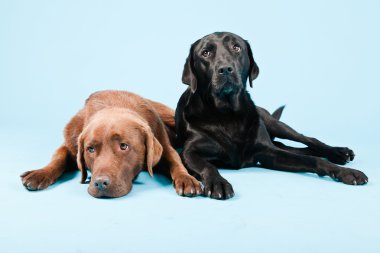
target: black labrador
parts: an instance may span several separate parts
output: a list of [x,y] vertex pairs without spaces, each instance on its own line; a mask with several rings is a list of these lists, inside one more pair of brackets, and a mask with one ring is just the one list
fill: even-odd
[[[352,185],[362,185],[368,182],[367,176],[360,171],[348,168],[340,167],[332,163],[344,165],[355,157],[351,149],[343,147],[334,147],[327,145],[316,139],[305,136],[297,132],[279,120],[283,108],[280,108],[272,115],[262,108],[255,106],[246,89],[247,78],[252,88],[252,82],[258,75],[259,69],[254,60],[249,43],[235,34],[224,32],[217,32],[206,36],[192,44],[190,51],[183,70],[182,82],[190,86],[182,95],[178,103],[175,116],[177,136],[177,145],[183,147],[181,154],[182,160],[189,171],[200,179],[204,186],[204,192],[206,196],[217,199],[227,199],[234,196],[232,185],[219,174],[217,167],[240,169],[245,167],[259,166],[270,169],[294,172],[311,172],[323,176],[329,176],[337,181]],[[287,146],[280,142],[273,140],[276,137],[304,143],[307,148],[296,148]]]

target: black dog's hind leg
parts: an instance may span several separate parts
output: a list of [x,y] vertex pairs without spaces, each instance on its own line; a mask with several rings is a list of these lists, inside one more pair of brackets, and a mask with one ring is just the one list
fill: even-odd
[[181,156],[183,162],[185,166],[189,171],[189,173],[200,179],[204,186],[204,195],[215,199],[228,199],[234,197],[234,192],[231,184],[225,179],[221,176],[216,167],[212,164],[206,159],[207,155],[207,151],[198,146],[194,143],[186,142],[182,151]]
[[285,150],[289,152],[301,155],[316,156],[321,157],[322,155],[321,153],[312,149],[308,147],[303,148],[299,148],[291,147],[286,145],[281,142],[277,141],[272,141],[275,146],[283,150]]
[[[264,109],[258,107],[258,111],[261,118],[263,120],[268,132],[273,139],[275,137],[294,141],[302,143],[308,146],[309,149],[301,151],[302,155],[302,151],[309,152],[304,154],[323,157],[334,163],[343,165],[350,161],[354,159],[355,154],[351,149],[344,147],[333,147],[326,144],[322,142],[315,138],[308,137],[301,134],[296,131],[289,126],[275,118],[271,115]],[[300,152],[296,151],[296,153],[300,153]]]
[[304,155],[296,154],[274,147],[267,147],[255,154],[255,161],[260,163],[261,167],[270,169],[293,172],[309,172],[318,174],[319,176],[323,176],[327,175],[336,180],[351,185],[360,185],[368,183],[368,178],[363,172],[348,168],[340,167],[332,163],[317,157]]

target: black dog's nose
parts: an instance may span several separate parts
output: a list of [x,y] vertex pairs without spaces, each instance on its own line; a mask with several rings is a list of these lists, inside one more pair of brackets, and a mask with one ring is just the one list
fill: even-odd
[[99,176],[94,179],[94,185],[99,191],[103,191],[110,185],[110,181],[108,177],[106,176]]
[[228,75],[232,73],[233,72],[233,68],[230,66],[223,66],[225,67],[221,67],[218,69],[218,73],[222,75]]

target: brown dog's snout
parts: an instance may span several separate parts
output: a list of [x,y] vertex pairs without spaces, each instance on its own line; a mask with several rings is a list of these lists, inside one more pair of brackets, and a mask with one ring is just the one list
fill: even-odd
[[232,73],[233,73],[234,70],[232,66],[220,66],[218,69],[218,74],[221,75],[228,75]]
[[103,191],[106,190],[109,186],[111,182],[108,176],[97,176],[94,180],[93,185],[94,183],[94,187],[99,191]]

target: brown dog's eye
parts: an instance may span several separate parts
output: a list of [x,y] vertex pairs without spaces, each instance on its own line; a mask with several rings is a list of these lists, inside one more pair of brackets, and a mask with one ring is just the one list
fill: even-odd
[[202,56],[205,57],[209,57],[211,54],[211,52],[207,50],[203,50],[202,52]]
[[123,150],[127,150],[129,146],[127,146],[129,145],[125,143],[121,143],[120,145],[120,149]]
[[233,47],[233,50],[237,52],[240,52],[241,51],[241,47],[237,44],[236,43]]
[[94,153],[95,152],[95,148],[91,146],[89,146],[88,148],[87,146],[87,151],[90,153]]

